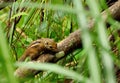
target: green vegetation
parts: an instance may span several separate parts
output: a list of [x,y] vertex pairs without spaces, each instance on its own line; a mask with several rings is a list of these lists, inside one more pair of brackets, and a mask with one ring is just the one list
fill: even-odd
[[[25,78],[27,82],[28,83],[59,83],[57,82],[63,83],[65,79],[73,79],[75,83],[104,83],[102,82],[109,83],[116,83],[116,81],[114,69],[114,65],[120,66],[119,65],[119,52],[120,46],[119,42],[120,40],[119,35],[117,32],[119,28],[120,24],[119,22],[115,20],[110,16],[108,17],[107,22],[109,23],[109,27],[108,29],[106,25],[104,19],[102,19],[101,12],[108,8],[105,1],[97,0],[33,0],[17,0],[16,2],[1,10],[0,11],[0,80],[1,78],[0,83],[16,83],[23,80],[19,80],[14,77],[14,71],[17,66],[27,66],[27,67],[39,70],[47,70],[44,74],[40,73],[34,77],[30,78]],[[44,37],[52,38],[57,42],[59,42],[64,39],[71,33],[78,29],[82,30],[81,31],[81,35],[80,35],[82,39],[83,48],[76,49],[75,51],[71,53],[66,57],[60,60],[55,64],[49,63],[39,63],[41,64],[35,63],[15,63],[18,59],[23,53],[26,48],[31,42],[31,41]],[[88,21],[91,21],[91,17],[94,20],[95,26],[90,30]],[[113,42],[108,40],[109,35],[114,35],[115,39],[115,41]],[[117,48],[119,50],[116,52],[112,51],[113,48]],[[75,64],[71,65],[66,65],[73,62]]]

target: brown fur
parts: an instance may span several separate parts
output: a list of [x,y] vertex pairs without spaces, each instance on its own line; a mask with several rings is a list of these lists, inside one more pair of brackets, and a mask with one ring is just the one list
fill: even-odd
[[40,55],[47,50],[47,51],[56,52],[57,52],[57,43],[52,39],[46,38],[42,38],[40,39],[39,39],[35,41],[32,42],[25,51],[23,55],[22,55],[18,61],[23,61],[28,57],[31,59],[29,60],[34,60],[40,56],[38,55]]

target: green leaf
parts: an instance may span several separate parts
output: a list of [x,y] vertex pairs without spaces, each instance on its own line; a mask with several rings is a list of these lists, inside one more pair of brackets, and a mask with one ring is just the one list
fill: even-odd
[[27,17],[28,14],[24,12],[19,12],[21,13],[18,13],[12,16],[11,19],[11,20],[16,18],[17,17],[24,15],[26,15]]
[[75,72],[71,70],[69,70],[60,66],[56,64],[46,63],[42,63],[28,62],[29,63],[21,62],[22,63],[19,62],[14,65],[16,65],[20,67],[31,68],[29,69],[43,70],[47,70],[60,74],[62,74],[76,80],[84,82],[84,81],[87,82],[92,83],[88,78],[84,77],[76,72]]

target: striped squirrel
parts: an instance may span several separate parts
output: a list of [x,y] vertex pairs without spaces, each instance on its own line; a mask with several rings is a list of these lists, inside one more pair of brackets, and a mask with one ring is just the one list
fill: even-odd
[[57,52],[57,43],[52,39],[46,38],[42,38],[37,40],[36,40],[31,43],[25,51],[23,55],[22,55],[18,61],[25,61],[26,58],[30,58],[30,60],[34,60],[39,57],[42,53],[47,52]]

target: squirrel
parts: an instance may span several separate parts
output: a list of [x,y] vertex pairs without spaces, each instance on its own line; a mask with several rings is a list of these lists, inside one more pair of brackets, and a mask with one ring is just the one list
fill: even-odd
[[41,54],[45,52],[55,52],[53,53],[57,52],[57,44],[53,39],[45,38],[40,38],[42,39],[38,39],[32,42],[25,51],[18,61],[23,61],[27,58],[30,58],[30,60],[34,60],[40,56],[40,54]]

